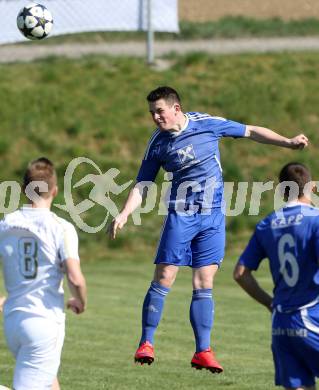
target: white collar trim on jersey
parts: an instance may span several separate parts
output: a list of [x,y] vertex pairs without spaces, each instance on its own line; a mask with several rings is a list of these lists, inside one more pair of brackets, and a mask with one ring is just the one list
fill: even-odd
[[179,136],[188,126],[189,122],[189,119],[187,115],[185,113],[184,115],[185,119],[185,123],[183,127],[184,128],[180,128],[182,129],[178,131],[173,131],[171,134],[175,137]]
[[305,206],[312,207],[312,205],[310,204],[298,201],[290,201],[286,203],[284,207],[293,207],[298,205],[301,206]]
[[33,207],[28,205],[24,205],[21,207],[21,211],[25,211],[38,212],[50,212],[50,209],[45,207],[39,208],[41,207]]

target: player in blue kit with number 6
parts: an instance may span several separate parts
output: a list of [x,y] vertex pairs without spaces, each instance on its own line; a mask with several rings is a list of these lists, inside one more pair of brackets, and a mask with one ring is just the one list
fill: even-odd
[[142,318],[142,335],[135,357],[135,362],[152,364],[154,357],[154,334],[160,320],[164,305],[165,298],[173,284],[180,266],[191,266],[193,271],[193,292],[190,310],[190,319],[194,332],[196,344],[196,351],[191,362],[192,366],[200,369],[204,368],[217,373],[222,372],[223,368],[215,358],[210,346],[210,338],[214,314],[214,304],[212,296],[213,279],[224,257],[225,235],[225,217],[222,210],[223,196],[223,182],[218,143],[222,137],[245,137],[256,141],[294,149],[301,149],[307,145],[308,139],[302,134],[289,139],[263,127],[245,125],[222,118],[196,112],[183,113],[178,93],[171,87],[160,87],[149,93],[147,97],[150,113],[157,127],[150,140],[137,177],[137,183],[131,191],[121,212],[112,222],[109,228],[110,237],[114,239],[118,229],[122,229],[131,213],[142,203],[144,185],[154,181],[161,166],[172,175],[171,188],[168,194],[168,214],[165,219],[155,259],[156,266],[153,280],[144,300]]
[[[234,271],[234,278],[246,292],[273,313],[272,318],[272,347],[275,369],[275,384],[289,390],[315,390],[315,377],[319,377],[319,269],[318,265],[319,255],[319,209],[312,206],[310,198],[314,187],[309,170],[303,165],[299,163],[289,163],[280,171],[279,180],[283,186],[285,198],[289,200],[283,208],[271,214],[257,224],[255,231],[248,245],[239,260]],[[274,284],[273,297],[260,287],[252,272],[258,269],[261,262],[264,258],[268,258]]]

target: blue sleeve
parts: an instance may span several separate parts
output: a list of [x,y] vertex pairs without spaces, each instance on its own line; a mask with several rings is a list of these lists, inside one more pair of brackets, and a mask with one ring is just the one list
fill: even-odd
[[246,125],[233,121],[221,118],[220,118],[216,124],[217,133],[219,137],[229,137],[240,138],[245,136]]
[[136,180],[137,182],[146,181],[150,181],[154,182],[154,181],[161,166],[161,164],[156,160],[143,160],[138,173]]
[[243,265],[248,268],[252,270],[257,270],[262,260],[267,256],[264,249],[260,243],[258,239],[257,232],[255,231],[248,244],[246,248],[242,254],[239,259],[238,264]]
[[154,181],[161,166],[160,157],[159,159],[160,148],[156,141],[160,131],[156,131],[151,137],[149,142],[141,165],[138,173],[136,181],[138,182],[145,181]]
[[[316,220],[317,224],[316,222],[315,235],[315,245],[316,259],[319,260],[319,224]],[[319,219],[319,217],[316,217],[316,219]]]

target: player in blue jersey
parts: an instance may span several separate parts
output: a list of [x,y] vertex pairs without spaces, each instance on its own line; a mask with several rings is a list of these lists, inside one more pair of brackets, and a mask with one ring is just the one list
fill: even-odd
[[[309,171],[305,166],[299,163],[290,163],[282,168],[279,179],[280,183],[291,182],[285,189],[285,198],[289,200],[283,208],[271,214],[257,224],[255,231],[248,245],[239,260],[234,271],[234,278],[246,292],[273,313],[272,326],[272,347],[275,369],[275,384],[286,389],[306,390],[315,390],[315,377],[319,376],[319,276],[318,272],[319,246],[319,210],[311,205],[311,192],[314,188]],[[260,287],[252,272],[258,269],[261,262],[264,258],[268,258],[274,286],[273,297]],[[297,192],[293,189],[292,182],[296,183]]]
[[168,194],[168,214],[165,219],[155,259],[155,271],[153,280],[144,300],[142,319],[142,334],[139,346],[134,358],[137,362],[151,364],[154,359],[154,333],[160,321],[165,299],[173,284],[180,266],[190,266],[193,270],[193,292],[190,310],[190,319],[194,332],[196,344],[196,350],[191,363],[195,368],[206,368],[216,373],[223,370],[210,349],[210,338],[214,314],[214,303],[212,297],[213,279],[224,257],[225,235],[225,218],[221,208],[223,200],[223,182],[218,143],[222,137],[245,137],[260,142],[296,149],[300,149],[308,145],[307,137],[301,134],[291,139],[282,136],[268,129],[255,126],[248,126],[222,118],[196,112],[183,113],[178,93],[170,87],[159,87],[147,96],[150,113],[157,127],[150,140],[137,177],[137,183],[130,193],[122,211],[112,222],[109,228],[110,236],[114,239],[118,229],[123,229],[128,217],[142,203],[143,183],[154,182],[160,167],[171,173],[171,189]]

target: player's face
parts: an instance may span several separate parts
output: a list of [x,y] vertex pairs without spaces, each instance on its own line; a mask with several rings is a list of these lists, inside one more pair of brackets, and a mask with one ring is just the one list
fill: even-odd
[[149,109],[153,119],[154,123],[158,126],[159,130],[164,131],[170,131],[176,127],[177,120],[177,116],[180,111],[180,105],[176,103],[171,104],[167,102],[163,99],[161,99],[154,102],[149,102]]

